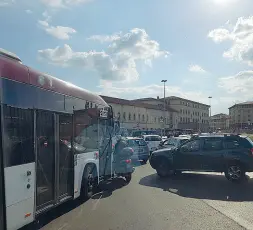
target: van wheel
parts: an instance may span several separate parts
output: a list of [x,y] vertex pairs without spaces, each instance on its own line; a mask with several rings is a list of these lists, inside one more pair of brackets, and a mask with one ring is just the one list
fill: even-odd
[[158,176],[163,177],[161,178],[167,177],[171,175],[173,175],[174,171],[172,170],[170,170],[170,165],[168,161],[169,160],[164,159],[160,159],[157,163],[156,169]]
[[225,171],[225,175],[228,180],[234,182],[241,182],[245,177],[245,171],[241,164],[236,162],[236,163],[229,164],[226,169]]
[[96,170],[96,166],[93,164],[88,164],[85,168],[82,180],[81,195],[81,199],[85,199],[83,200],[89,199],[91,198],[93,194],[96,190],[98,185],[97,182],[97,178],[96,174],[97,174]]

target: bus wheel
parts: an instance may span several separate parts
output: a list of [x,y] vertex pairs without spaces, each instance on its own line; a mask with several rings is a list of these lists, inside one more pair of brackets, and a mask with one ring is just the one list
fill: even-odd
[[87,199],[91,198],[97,187],[97,185],[96,166],[93,164],[89,164],[85,167],[83,176],[82,181],[81,194],[81,198],[83,199]]

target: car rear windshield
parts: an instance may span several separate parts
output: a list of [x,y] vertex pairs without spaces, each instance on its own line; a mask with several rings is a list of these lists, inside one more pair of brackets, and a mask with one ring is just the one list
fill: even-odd
[[179,142],[180,145],[190,140],[188,139],[180,139],[180,144]]
[[130,139],[132,140],[128,140],[128,142],[129,146],[133,147],[134,146],[146,146],[147,145],[145,141],[142,139]]
[[146,142],[142,139],[135,139],[136,144],[140,146],[146,146]]
[[159,136],[149,136],[144,139],[147,141],[162,141],[162,138]]

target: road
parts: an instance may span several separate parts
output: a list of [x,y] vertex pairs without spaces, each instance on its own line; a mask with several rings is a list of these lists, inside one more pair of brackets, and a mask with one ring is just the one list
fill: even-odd
[[162,179],[158,178],[153,169],[148,165],[136,167],[132,181],[127,186],[121,178],[103,185],[103,192],[97,194],[91,199],[82,204],[76,202],[72,202],[61,205],[56,210],[41,217],[40,224],[43,230],[95,230],[99,229],[108,230],[153,230],[208,229],[233,229],[237,230],[242,229],[253,229],[253,180],[248,175],[248,180],[242,184],[234,184],[226,180],[224,176],[220,174],[187,173],[167,179]]

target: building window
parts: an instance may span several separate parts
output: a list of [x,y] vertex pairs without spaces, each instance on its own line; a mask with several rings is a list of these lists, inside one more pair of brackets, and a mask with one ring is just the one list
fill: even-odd
[[120,120],[120,112],[118,112],[118,120]]
[[136,115],[134,113],[133,118],[134,122],[136,119]]
[[181,116],[180,118],[180,122],[182,122],[183,121]]
[[145,121],[145,117],[146,116],[142,115],[142,121]]
[[131,120],[131,113],[129,113],[129,120]]
[[138,114],[138,119],[140,122],[140,114]]
[[126,120],[126,113],[124,111],[123,115],[123,119]]

